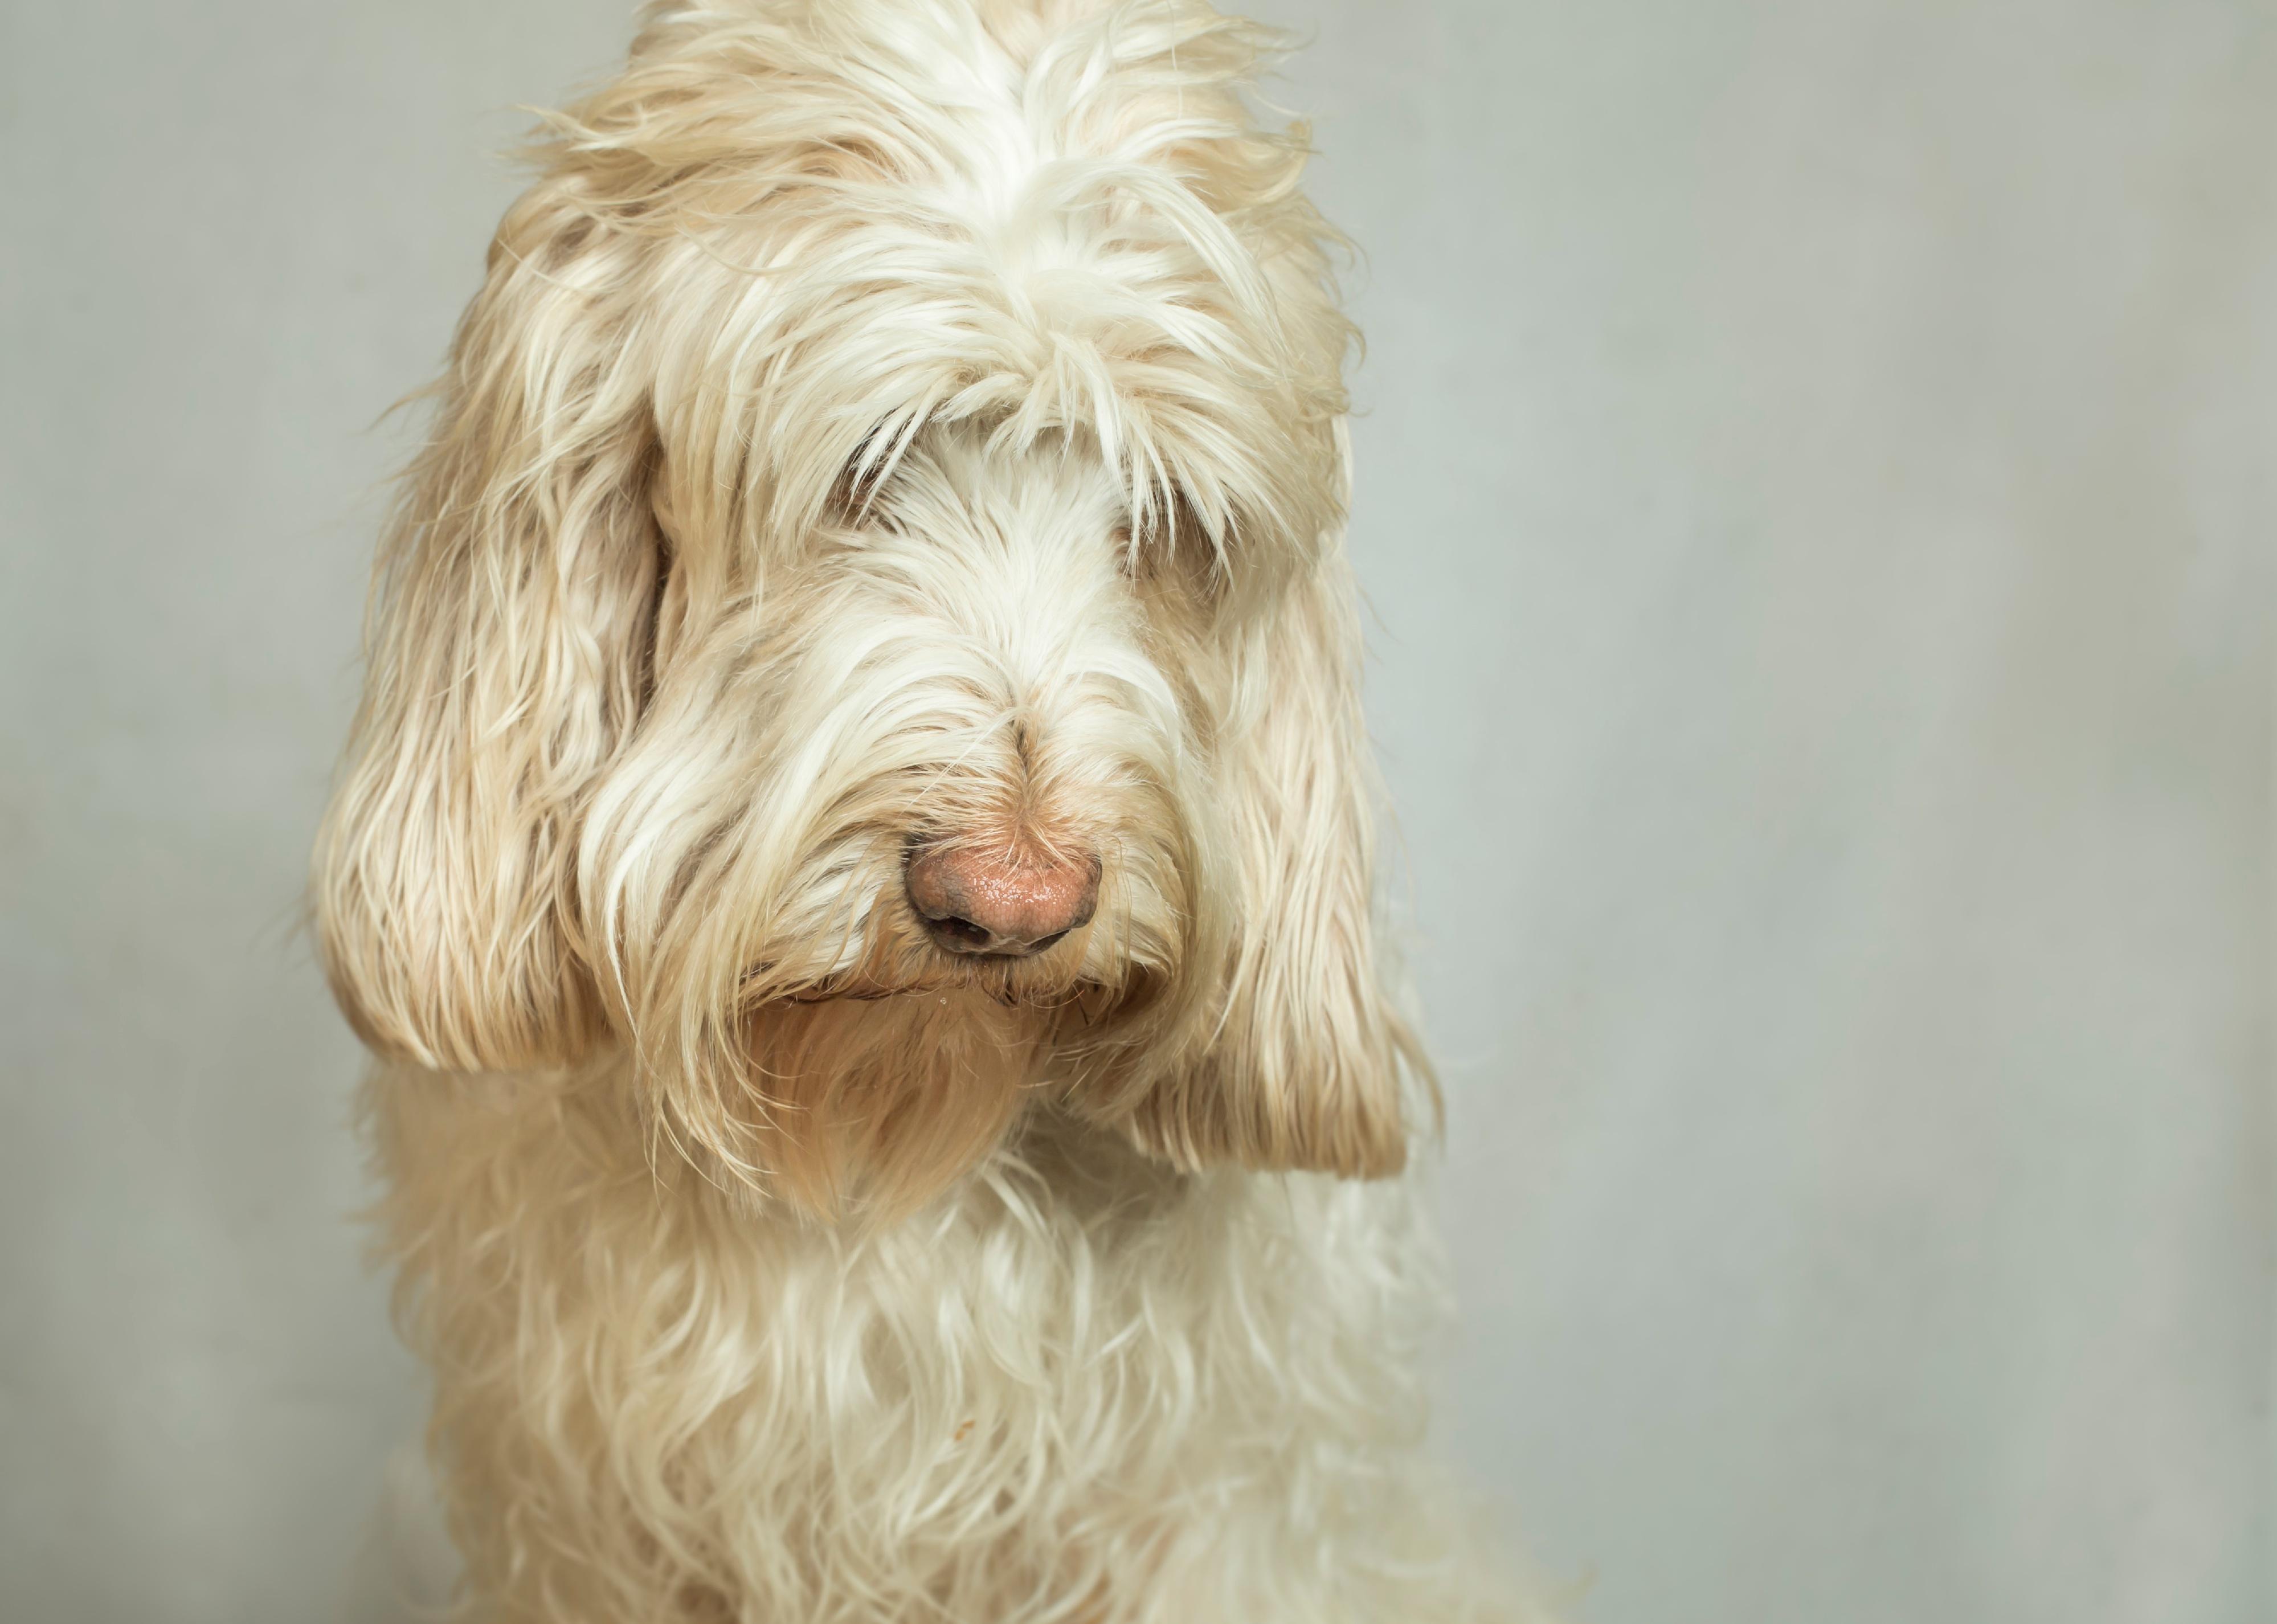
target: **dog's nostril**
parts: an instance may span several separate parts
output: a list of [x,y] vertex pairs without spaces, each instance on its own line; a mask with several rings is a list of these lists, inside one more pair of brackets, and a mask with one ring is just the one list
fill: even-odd
[[953,952],[1017,957],[1043,952],[1089,921],[1096,906],[1100,862],[1088,854],[1070,858],[1028,845],[946,845],[912,851],[904,873],[909,901],[939,946]]
[[959,944],[986,949],[994,941],[993,933],[970,920],[952,916],[927,922],[937,934]]

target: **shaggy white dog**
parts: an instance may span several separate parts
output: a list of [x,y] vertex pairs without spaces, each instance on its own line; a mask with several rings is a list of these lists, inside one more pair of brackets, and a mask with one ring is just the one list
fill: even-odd
[[384,1061],[366,1095],[405,1326],[435,1369],[433,1446],[470,1615],[494,1620],[950,1620],[1007,1624],[1474,1619],[1493,1608],[1413,1453],[1423,1419],[1412,1362],[1438,1292],[1434,1250],[1401,1170],[1430,1085],[1377,963],[1352,591],[1343,552],[1344,351],[1320,219],[1298,190],[1304,133],[1260,127],[1242,98],[1268,38],[1192,0],[675,0],[652,8],[621,77],[547,126],[538,179],[502,223],[378,569],[366,699],[316,863],[321,938],[341,1004]]

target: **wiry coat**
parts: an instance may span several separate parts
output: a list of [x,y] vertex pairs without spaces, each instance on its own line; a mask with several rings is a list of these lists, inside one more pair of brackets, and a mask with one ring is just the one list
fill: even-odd
[[[1400,1169],[1428,1081],[1374,957],[1370,768],[1356,701],[1357,633],[1342,545],[1344,352],[1322,225],[1298,189],[1303,133],[1261,130],[1241,99],[1265,37],[1188,0],[723,0],[655,6],[621,77],[548,126],[538,179],[503,222],[380,564],[365,705],[317,859],[317,912],[335,989],[384,1064],[369,1092],[407,1326],[437,1371],[436,1448],[475,1611],[508,1620],[1316,1620],[1474,1617],[1482,1605],[1409,1459],[1421,1418],[1408,1366],[1436,1287]],[[1086,854],[1099,875],[1096,915],[1046,953],[1005,962],[941,952],[902,896],[913,851],[994,848]]]

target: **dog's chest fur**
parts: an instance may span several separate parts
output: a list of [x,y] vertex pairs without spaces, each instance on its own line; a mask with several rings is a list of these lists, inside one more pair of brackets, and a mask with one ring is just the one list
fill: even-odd
[[1406,1617],[1417,1601],[1405,1528],[1417,1514],[1403,1460],[1422,1416],[1411,1369],[1436,1296],[1408,1186],[1230,1173],[1184,1176],[1041,1112],[972,1176],[914,1220],[866,1233],[771,1215],[668,1154],[648,1156],[621,1061],[562,1078],[377,1073],[367,1099],[390,1196],[383,1210],[384,1248],[400,1262],[407,1328],[437,1368],[437,1436],[475,1590],[503,1599],[502,1617],[1150,1619],[1274,1616],[1367,1619],[1397,1582]]

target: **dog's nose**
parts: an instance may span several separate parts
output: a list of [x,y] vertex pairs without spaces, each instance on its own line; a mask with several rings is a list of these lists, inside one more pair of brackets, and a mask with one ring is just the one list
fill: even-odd
[[948,846],[920,850],[910,858],[906,869],[906,889],[911,904],[939,946],[958,954],[1020,957],[1040,953],[1091,919],[1096,903],[1100,865],[1094,856],[1063,857],[1027,850]]

